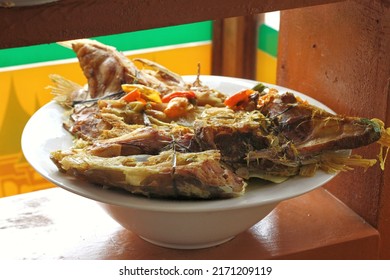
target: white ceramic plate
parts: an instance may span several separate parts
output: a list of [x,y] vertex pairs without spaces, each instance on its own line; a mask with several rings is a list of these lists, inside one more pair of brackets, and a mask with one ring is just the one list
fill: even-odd
[[[178,201],[150,199],[129,194],[111,189],[105,189],[101,187],[66,175],[60,172],[49,158],[50,152],[71,147],[72,143],[72,136],[61,127],[64,120],[63,109],[54,102],[50,102],[38,110],[31,118],[26,125],[22,137],[22,149],[27,160],[42,176],[57,185],[71,192],[103,203],[146,210],[170,212],[200,212],[244,208],[264,205],[294,197],[310,191],[322,185],[335,176],[319,172],[313,177],[306,178],[297,176],[279,184],[269,183],[253,184],[249,185],[246,194],[241,197],[232,199],[208,201]],[[201,76],[201,81],[208,86],[229,94],[253,87],[257,82],[249,80],[216,76]],[[327,110],[332,111],[319,102],[301,93],[278,86],[268,85],[277,89],[281,92],[289,91],[299,96],[311,104]],[[189,82],[195,81],[196,76],[184,76],[185,80]]]

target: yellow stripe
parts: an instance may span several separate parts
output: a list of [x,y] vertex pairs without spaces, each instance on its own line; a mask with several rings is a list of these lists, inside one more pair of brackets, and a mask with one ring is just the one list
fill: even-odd
[[257,52],[256,77],[256,80],[264,82],[274,84],[276,83],[276,81],[277,59],[263,51],[259,50]]

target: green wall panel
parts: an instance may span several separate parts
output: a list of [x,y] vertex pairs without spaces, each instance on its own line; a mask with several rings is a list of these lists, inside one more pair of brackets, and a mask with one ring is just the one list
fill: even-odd
[[[125,51],[164,46],[194,42],[207,41],[212,39],[212,22],[210,21],[167,27],[126,33],[97,37],[93,38],[103,43],[115,47],[121,51]],[[0,50],[0,67],[16,66],[26,64],[64,59],[76,57],[74,52],[55,43],[32,46]]]

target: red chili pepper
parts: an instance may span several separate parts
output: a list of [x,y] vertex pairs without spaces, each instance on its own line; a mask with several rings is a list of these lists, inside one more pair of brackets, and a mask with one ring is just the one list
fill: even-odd
[[163,96],[162,98],[162,102],[164,103],[168,103],[171,100],[176,97],[184,97],[188,99],[196,99],[196,94],[192,91],[176,91]]
[[249,97],[254,91],[250,89],[246,89],[246,90],[241,91],[227,98],[224,102],[225,105],[231,108],[236,107],[240,103],[244,103],[249,101]]

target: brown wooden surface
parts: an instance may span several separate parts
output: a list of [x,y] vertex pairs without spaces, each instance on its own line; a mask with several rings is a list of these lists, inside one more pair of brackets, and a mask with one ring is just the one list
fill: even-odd
[[321,188],[299,197],[283,202],[265,219],[227,243],[216,247],[198,250],[179,250],[162,248],[144,241],[112,220],[95,202],[58,188],[54,188],[36,192],[8,197],[0,199],[0,259],[95,259],[293,259],[377,259],[379,237],[377,231],[325,190]]
[[214,21],[213,26],[213,38],[212,69],[212,74],[217,75],[255,79],[256,57],[257,47],[258,15],[253,15],[249,16],[230,18]]
[[[339,3],[282,12],[279,37],[278,64],[278,83],[303,92],[321,101],[339,113],[383,120],[388,127],[390,123],[390,88],[389,84],[390,72],[390,1],[350,1]],[[380,229],[383,250],[381,252],[382,258],[390,258],[390,222],[389,218],[390,208],[389,173],[387,161],[387,172],[382,172],[379,167],[371,168],[365,172],[361,170],[345,173],[333,180],[325,187],[329,190],[370,223]],[[370,147],[356,150],[357,153],[369,158],[376,158],[379,151],[378,144]]]
[[39,44],[81,38],[120,33],[153,28],[201,21],[256,14],[264,12],[336,2],[341,0],[296,0],[292,1],[278,0],[200,0],[196,1],[188,0],[151,0],[147,1],[141,0],[121,0],[117,1],[95,0],[62,0],[54,3],[32,7],[8,8],[0,8],[0,49],[14,47]]

